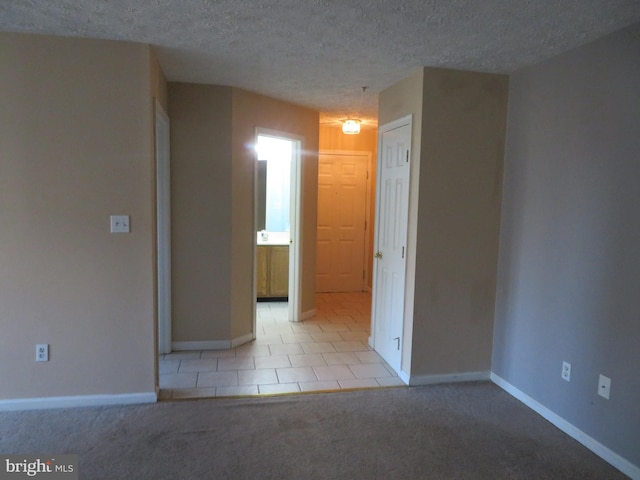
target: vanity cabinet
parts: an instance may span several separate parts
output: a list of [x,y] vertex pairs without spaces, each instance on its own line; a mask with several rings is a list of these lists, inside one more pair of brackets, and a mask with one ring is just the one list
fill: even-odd
[[289,252],[289,247],[278,245],[257,245],[257,297],[261,298],[272,297],[288,297]]

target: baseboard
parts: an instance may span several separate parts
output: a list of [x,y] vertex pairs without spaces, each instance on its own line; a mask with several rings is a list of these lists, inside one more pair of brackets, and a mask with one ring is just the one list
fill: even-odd
[[316,316],[316,309],[312,309],[305,312],[301,312],[300,320],[303,321],[305,320],[313,317]]
[[634,480],[640,480],[640,467],[632,463],[611,450],[576,427],[505,380],[491,371],[491,381],[533,410],[562,431],[577,441],[597,455],[629,477]]
[[202,341],[180,342],[172,342],[172,351],[183,351],[206,350],[223,350],[231,348],[231,341],[225,340],[220,341]]
[[7,400],[0,400],[0,411],[13,411],[64,408],[70,408],[138,404],[153,403],[157,402],[157,396],[156,392],[142,392],[140,393],[123,394],[87,395],[71,396],[49,397],[15,399]]
[[408,380],[408,384],[412,386],[423,385],[428,385],[442,383],[469,382],[470,381],[484,381],[490,379],[490,371],[481,371],[479,372],[466,372],[449,374],[431,375],[411,375]]
[[239,337],[231,340],[231,349],[249,342],[255,339],[255,337],[253,333],[249,333]]

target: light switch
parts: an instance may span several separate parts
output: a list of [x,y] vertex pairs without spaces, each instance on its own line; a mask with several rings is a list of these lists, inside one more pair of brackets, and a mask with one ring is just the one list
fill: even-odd
[[110,218],[110,227],[111,225],[110,232],[113,233],[130,233],[130,217],[127,215],[112,215]]

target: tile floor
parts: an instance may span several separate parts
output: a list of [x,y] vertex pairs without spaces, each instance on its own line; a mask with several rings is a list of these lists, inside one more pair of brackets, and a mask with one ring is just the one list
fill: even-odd
[[257,307],[257,338],[250,343],[228,350],[177,352],[160,356],[160,399],[174,399],[272,394],[395,386],[404,385],[394,372],[368,345],[370,325],[371,295],[367,293],[326,293],[316,295],[316,317],[295,324],[287,320],[287,304],[283,302],[258,302]]

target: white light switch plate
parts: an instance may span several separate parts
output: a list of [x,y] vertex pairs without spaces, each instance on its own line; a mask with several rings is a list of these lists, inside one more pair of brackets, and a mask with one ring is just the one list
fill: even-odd
[[110,218],[110,233],[130,233],[130,217],[127,215],[111,215]]

